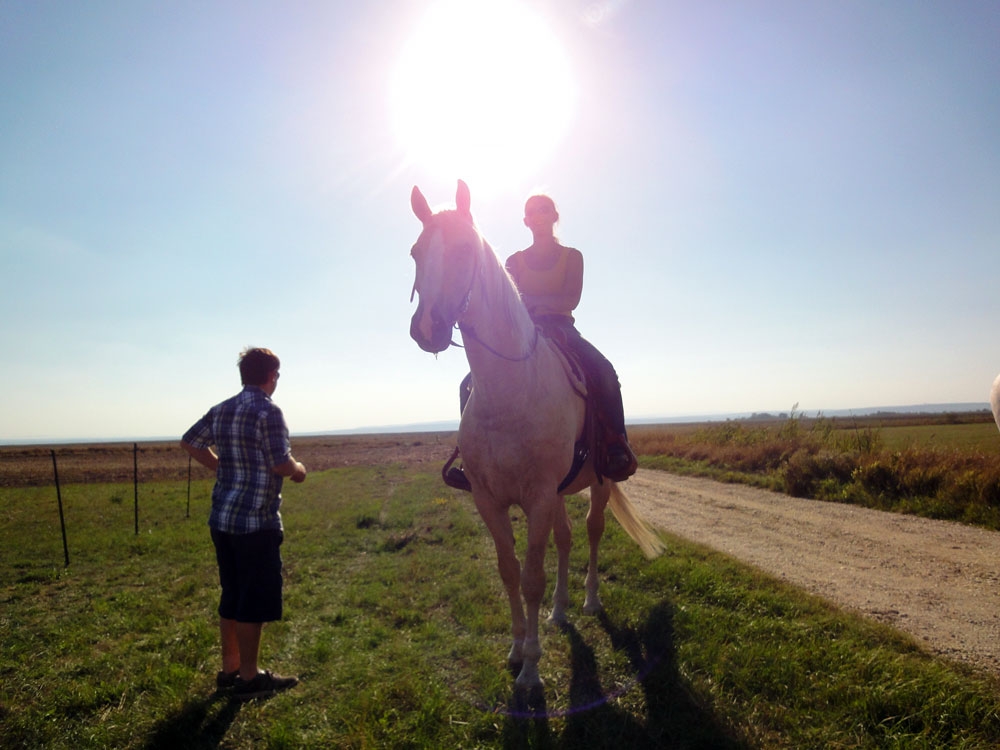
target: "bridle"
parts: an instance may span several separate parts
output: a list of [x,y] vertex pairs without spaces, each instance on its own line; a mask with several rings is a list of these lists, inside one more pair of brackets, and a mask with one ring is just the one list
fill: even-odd
[[[504,354],[491,346],[478,335],[474,326],[467,324],[463,324],[459,321],[467,312],[471,302],[471,298],[474,286],[481,269],[482,263],[481,253],[476,253],[476,264],[471,275],[468,288],[459,307],[453,327],[461,331],[464,337],[468,337],[475,341],[490,353],[503,360],[510,362],[522,362],[531,358],[537,349],[539,337],[539,329],[537,324],[534,328],[534,334],[531,345],[524,354],[512,357]],[[409,298],[412,303],[416,291],[416,278]],[[452,339],[448,345],[460,348],[466,348]]]

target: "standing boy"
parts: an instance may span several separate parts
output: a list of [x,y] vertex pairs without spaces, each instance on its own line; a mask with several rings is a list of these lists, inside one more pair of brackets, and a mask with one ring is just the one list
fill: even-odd
[[194,459],[216,473],[209,524],[219,567],[221,594],[219,609],[223,669],[217,674],[217,688],[232,688],[234,695],[243,698],[262,697],[294,686],[299,681],[294,677],[282,677],[258,669],[258,657],[263,623],[282,619],[282,563],[279,551],[284,535],[279,511],[283,476],[302,483],[307,469],[291,455],[288,430],[281,410],[271,401],[279,376],[280,361],[269,349],[249,348],[242,352],[238,361],[243,389],[240,393],[214,406],[183,435],[181,445]]

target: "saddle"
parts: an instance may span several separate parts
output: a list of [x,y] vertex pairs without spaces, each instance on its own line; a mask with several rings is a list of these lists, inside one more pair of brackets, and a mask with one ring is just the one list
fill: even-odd
[[558,487],[560,493],[574,481],[592,454],[598,483],[603,483],[607,454],[607,446],[618,437],[607,427],[603,415],[601,394],[599,390],[599,379],[589,375],[583,359],[577,354],[564,330],[558,327],[543,327],[542,332],[556,347],[564,359],[567,367],[567,375],[571,385],[585,403],[584,427],[579,441],[575,444],[573,461],[569,471]]
[[[557,326],[541,326],[540,332],[553,343],[562,357],[567,378],[572,388],[585,402],[584,425],[581,436],[575,445],[571,467],[557,489],[561,492],[571,485],[587,462],[592,456],[598,484],[606,477],[616,481],[622,481],[635,472],[634,456],[630,465],[616,474],[608,471],[608,447],[617,443],[620,437],[608,426],[603,414],[600,378],[588,374],[584,361],[574,349],[567,334]],[[447,485],[460,490],[471,491],[470,484],[462,469],[453,465],[460,455],[457,446],[442,470],[442,478]]]

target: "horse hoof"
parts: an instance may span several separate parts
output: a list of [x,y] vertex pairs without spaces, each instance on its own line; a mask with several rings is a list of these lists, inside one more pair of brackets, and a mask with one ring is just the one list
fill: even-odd
[[507,668],[515,678],[519,675],[524,663],[523,650],[523,642],[515,642],[512,646],[507,656]]
[[522,669],[515,679],[515,688],[518,692],[533,691],[541,688],[542,682],[538,668],[538,654],[533,658],[526,656]]
[[545,620],[548,625],[560,627],[567,625],[569,620],[565,612],[558,613],[554,612]]
[[520,674],[522,670],[524,662],[523,656],[520,649],[512,649],[507,658],[506,666],[512,677],[517,678]]
[[536,686],[522,689],[516,686],[511,697],[509,705],[516,715],[523,718],[542,716],[547,716],[547,705],[544,687],[540,682]]
[[516,693],[521,696],[527,697],[530,699],[537,699],[538,696],[544,695],[544,682],[536,675],[532,678],[525,678],[522,673],[515,681],[514,686]]
[[603,611],[603,606],[601,602],[595,603],[585,603],[583,610],[584,614],[589,615],[596,615]]

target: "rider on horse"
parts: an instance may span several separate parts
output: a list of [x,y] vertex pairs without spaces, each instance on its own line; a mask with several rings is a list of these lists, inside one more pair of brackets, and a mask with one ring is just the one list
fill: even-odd
[[[598,405],[599,421],[603,428],[596,431],[599,443],[603,441],[603,460],[600,466],[601,474],[614,481],[624,481],[636,471],[637,462],[627,439],[620,385],[614,367],[592,344],[582,337],[575,327],[572,312],[580,301],[583,283],[583,256],[577,249],[560,245],[554,234],[554,227],[559,218],[554,202],[548,195],[532,195],[525,204],[524,224],[532,232],[533,242],[531,246],[510,256],[505,264],[519,291],[532,319],[542,331],[570,356],[578,360],[586,374],[588,390],[596,392],[592,401]],[[445,480],[449,485],[468,490],[468,480],[458,467],[446,470]],[[465,378],[460,389],[460,404],[463,412],[471,385],[471,375]]]

